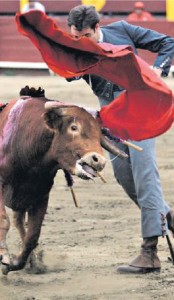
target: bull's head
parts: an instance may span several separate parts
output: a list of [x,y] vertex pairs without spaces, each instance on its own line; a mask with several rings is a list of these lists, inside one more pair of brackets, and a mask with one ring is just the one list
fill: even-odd
[[60,102],[48,101],[45,105],[46,112],[44,116],[45,121],[50,130],[54,131],[54,136],[52,146],[53,151],[60,168],[67,170],[67,171],[84,179],[91,179],[96,176],[98,171],[100,171],[104,168],[106,161],[103,155],[101,144],[102,143],[107,150],[110,150],[113,154],[118,155],[118,149],[106,139],[102,136],[100,127],[96,120],[84,109],[80,107],[62,104]]

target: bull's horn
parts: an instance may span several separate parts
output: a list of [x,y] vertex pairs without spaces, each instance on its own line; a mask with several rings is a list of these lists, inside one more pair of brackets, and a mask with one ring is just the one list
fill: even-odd
[[46,110],[50,110],[56,108],[62,107],[64,104],[64,103],[57,101],[47,101],[45,104],[45,108]]
[[55,108],[62,108],[72,107],[76,106],[74,104],[59,102],[61,101],[47,101],[45,104],[45,109],[47,110],[51,110]]
[[128,158],[128,156],[125,152],[121,150],[112,142],[106,137],[103,135],[101,135],[101,146],[106,150],[113,154],[113,155],[122,157],[123,158]]

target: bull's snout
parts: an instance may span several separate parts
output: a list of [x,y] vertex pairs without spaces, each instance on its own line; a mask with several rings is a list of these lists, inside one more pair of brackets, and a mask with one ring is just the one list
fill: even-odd
[[90,152],[82,157],[81,159],[76,162],[76,165],[74,170],[72,173],[77,176],[83,179],[92,179],[97,176],[97,172],[98,172],[102,171],[105,166],[106,162],[106,159],[101,155],[95,152]]
[[103,167],[104,169],[106,163],[106,159],[101,155],[97,153],[94,152],[94,153],[89,154],[89,157],[88,154],[85,158],[85,162],[96,170],[99,171],[103,170]]
[[101,171],[105,167],[106,161],[105,157],[104,157],[101,155],[95,152],[91,152],[87,154],[81,158],[80,163],[83,164],[88,164],[86,165],[90,166],[97,171]]

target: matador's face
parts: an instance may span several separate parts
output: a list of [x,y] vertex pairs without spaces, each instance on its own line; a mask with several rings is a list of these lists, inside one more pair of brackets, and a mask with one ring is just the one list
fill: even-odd
[[85,28],[80,31],[78,31],[76,27],[73,25],[71,25],[70,30],[73,37],[77,38],[77,39],[86,36],[84,37],[91,38],[93,41],[98,42],[100,35],[99,31],[100,31],[99,23],[98,25],[97,23],[95,29],[89,27]]

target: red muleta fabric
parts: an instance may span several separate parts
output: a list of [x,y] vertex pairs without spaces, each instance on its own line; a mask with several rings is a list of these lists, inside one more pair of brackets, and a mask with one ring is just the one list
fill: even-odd
[[44,60],[52,71],[66,78],[87,74],[96,74],[124,87],[126,91],[108,105],[102,108],[99,113],[103,125],[109,128],[113,134],[123,139],[141,140],[157,136],[165,132],[171,127],[174,117],[174,97],[172,92],[159,76],[140,58],[134,54],[130,46],[116,46],[104,43],[97,44],[88,38],[84,37],[78,39],[72,38],[70,34],[64,32],[59,28],[54,20],[39,11],[31,11],[24,14],[17,14],[16,17],[17,26],[20,33],[28,37],[39,50]]

